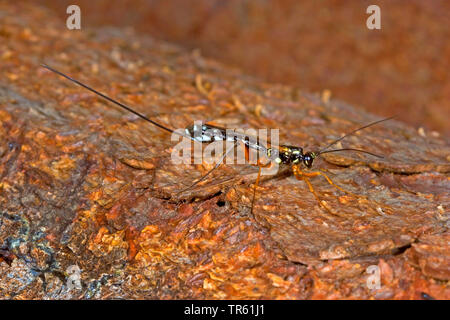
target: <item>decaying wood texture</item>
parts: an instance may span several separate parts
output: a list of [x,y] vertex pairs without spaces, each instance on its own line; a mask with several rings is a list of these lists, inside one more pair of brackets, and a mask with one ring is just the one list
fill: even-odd
[[[95,96],[40,67],[44,62],[73,76],[173,128],[183,128],[198,120],[213,120],[231,127],[254,128],[280,128],[281,142],[313,148],[327,143],[362,124],[375,120],[374,116],[342,103],[324,100],[291,87],[263,83],[200,55],[132,32],[115,29],[68,31],[64,23],[43,9],[29,5],[21,6],[2,2],[0,6],[1,24],[0,133],[0,295],[6,298],[71,298],[75,299],[138,298],[150,299],[205,298],[291,299],[338,298],[450,298],[449,195],[450,148],[448,142],[438,138],[426,137],[398,121],[390,121],[347,139],[342,145],[364,148],[387,156],[381,160],[349,153],[327,155],[314,165],[326,170],[336,183],[361,197],[342,194],[320,178],[311,180],[319,194],[335,214],[322,210],[306,185],[287,172],[264,180],[259,187],[253,216],[248,213],[256,169],[249,166],[223,166],[205,183],[178,196],[177,192],[211,169],[206,165],[172,165],[170,156],[174,143],[168,134],[114,107]],[[369,275],[365,269],[372,265],[379,266],[381,273],[381,289],[370,290],[366,285]],[[80,266],[82,289],[69,288],[67,267]]]

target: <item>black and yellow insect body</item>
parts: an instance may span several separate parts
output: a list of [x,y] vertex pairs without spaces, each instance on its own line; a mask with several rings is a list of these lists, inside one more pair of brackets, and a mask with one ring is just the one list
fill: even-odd
[[289,165],[303,163],[306,167],[311,168],[313,161],[316,156],[316,154],[312,152],[303,153],[303,148],[294,146],[281,145],[275,154],[274,150],[270,147],[267,152],[267,156],[271,159],[275,161],[276,163],[281,164]]

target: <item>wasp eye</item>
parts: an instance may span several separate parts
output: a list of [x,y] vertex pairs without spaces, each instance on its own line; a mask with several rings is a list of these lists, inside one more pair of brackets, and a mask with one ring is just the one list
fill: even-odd
[[307,168],[311,168],[314,160],[314,155],[309,152],[307,152],[303,158],[303,162]]
[[312,161],[313,162],[311,158],[308,157],[304,159],[304,163],[309,169],[312,165]]

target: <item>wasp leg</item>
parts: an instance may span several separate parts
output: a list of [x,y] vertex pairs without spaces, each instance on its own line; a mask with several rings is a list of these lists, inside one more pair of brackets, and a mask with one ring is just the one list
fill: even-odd
[[[254,201],[255,203],[256,193],[256,189],[259,183],[261,174],[262,168],[269,167],[271,164],[271,162],[265,163],[267,164],[262,164],[259,158],[258,157],[257,164],[258,168],[259,166],[257,177],[253,187],[253,194],[251,204],[251,215],[253,215]],[[249,148],[248,146],[244,146],[245,152],[245,156],[248,163],[249,161]]]
[[260,180],[261,172],[262,168],[264,168],[270,166],[271,163],[265,164],[261,164],[259,160],[258,159],[258,164],[257,164],[259,168],[258,171],[257,179],[256,180],[253,187],[253,193],[251,205],[251,213],[253,216],[253,209],[256,196],[256,189],[258,185]]
[[255,182],[253,188],[253,193],[251,205],[251,210],[250,212],[252,216],[253,214],[253,209],[256,196],[256,189],[259,183],[262,167],[259,167],[258,172],[258,174]]
[[217,162],[213,168],[211,169],[204,175],[193,183],[193,184],[186,188],[176,193],[179,194],[180,194],[194,187],[204,180],[215,170],[221,165],[228,154],[229,153],[236,147],[236,144],[233,144],[228,150],[223,153],[221,157]]
[[[331,214],[336,215],[336,213],[332,212],[328,207],[324,205],[318,194],[316,192],[312,184],[309,179],[309,177],[314,177],[318,175],[327,175],[320,173],[322,172],[314,172],[308,173],[301,171],[299,167],[297,165],[293,166],[293,171],[294,175],[298,180],[302,180],[305,181],[308,186],[309,190],[314,196],[318,202],[320,206],[321,206],[325,209]],[[329,182],[333,185],[340,189],[339,187],[334,184],[330,179]]]
[[310,172],[304,172],[300,171],[302,174],[309,177],[322,176],[326,179],[328,183],[336,188],[341,191],[347,194],[354,196],[354,197],[363,199],[368,200],[368,199],[366,196],[353,193],[342,188],[336,184],[324,173],[320,171]]
[[324,173],[320,171],[308,172],[304,172],[298,169],[298,170],[303,176],[310,177],[323,176],[327,181],[330,185],[336,188],[342,192],[353,195],[355,195],[355,194],[346,190],[342,188],[336,184]]

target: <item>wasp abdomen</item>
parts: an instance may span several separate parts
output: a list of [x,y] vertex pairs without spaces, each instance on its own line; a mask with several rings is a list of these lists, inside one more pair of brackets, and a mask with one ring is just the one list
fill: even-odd
[[207,125],[197,125],[195,124],[190,126],[185,129],[186,134],[187,134],[193,138],[193,140],[204,143],[210,143],[214,141],[224,141],[226,138],[226,132],[223,130],[218,128],[214,128]]

